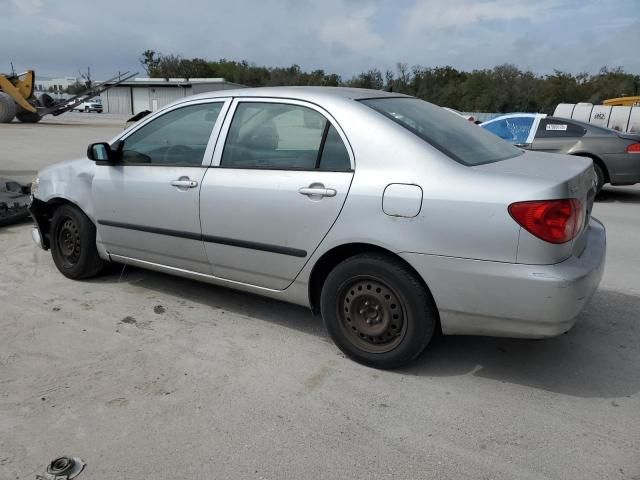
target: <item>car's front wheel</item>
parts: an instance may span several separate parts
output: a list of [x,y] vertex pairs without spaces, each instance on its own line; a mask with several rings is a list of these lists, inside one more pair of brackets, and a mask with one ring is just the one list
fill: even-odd
[[54,213],[51,224],[50,235],[51,250],[53,259],[56,266],[62,274],[71,279],[84,279],[96,276],[100,273],[105,264],[98,254],[96,246],[96,231],[95,226],[87,216],[78,208],[68,203],[59,207]]
[[431,295],[414,271],[398,259],[377,253],[359,255],[349,258],[336,266],[328,275],[321,293],[321,311],[327,330],[338,347],[347,355],[358,362],[377,368],[397,368],[410,362],[422,352],[433,336],[438,324],[438,313]]

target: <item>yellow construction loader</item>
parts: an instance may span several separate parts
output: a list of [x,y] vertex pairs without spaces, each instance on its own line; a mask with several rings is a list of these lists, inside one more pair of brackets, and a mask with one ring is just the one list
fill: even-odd
[[10,75],[0,74],[0,123],[4,123],[11,122],[15,116],[21,121],[29,123],[37,122],[40,118],[37,112],[38,99],[33,95],[34,87],[34,71],[29,71],[19,75]]
[[135,76],[136,73],[130,74],[126,72],[109,80],[93,85],[84,92],[69,99],[57,101],[51,96],[45,93],[36,98],[34,94],[35,75],[33,70],[19,74],[0,74],[0,123],[9,123],[15,118],[26,123],[36,123],[44,116],[50,114],[56,116],[61,114],[113,87]]

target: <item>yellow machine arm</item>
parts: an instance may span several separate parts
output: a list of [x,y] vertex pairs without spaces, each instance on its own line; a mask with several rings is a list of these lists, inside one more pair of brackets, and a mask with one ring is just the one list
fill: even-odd
[[636,106],[636,105],[640,106],[640,96],[630,96],[626,97],[622,97],[604,100],[602,103],[603,105],[612,106]]
[[6,75],[0,74],[0,91],[4,92],[13,98],[13,100],[25,110],[33,113],[37,112],[36,108],[26,100],[32,96],[34,87],[34,70],[30,70],[13,77],[7,77]]

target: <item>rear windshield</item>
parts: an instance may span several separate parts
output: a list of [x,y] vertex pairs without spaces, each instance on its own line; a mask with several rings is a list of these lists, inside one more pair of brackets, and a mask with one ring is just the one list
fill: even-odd
[[395,97],[360,100],[365,104],[389,118],[413,133],[454,160],[464,165],[471,166],[495,162],[521,155],[523,151],[515,147],[482,128],[437,106],[415,98]]

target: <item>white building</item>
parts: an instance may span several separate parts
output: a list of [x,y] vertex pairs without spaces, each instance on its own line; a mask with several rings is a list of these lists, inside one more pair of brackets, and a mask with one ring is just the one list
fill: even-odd
[[71,85],[75,84],[77,80],[82,80],[77,77],[72,77],[71,76],[67,77],[49,78],[36,77],[34,89],[39,92],[49,92],[60,93],[65,91]]
[[155,111],[183,97],[205,92],[241,88],[245,86],[225,81],[223,78],[194,78],[190,79],[178,78],[171,78],[167,80],[162,78],[137,78],[122,83],[100,94],[103,107],[105,113],[129,114],[134,115],[144,110]]

